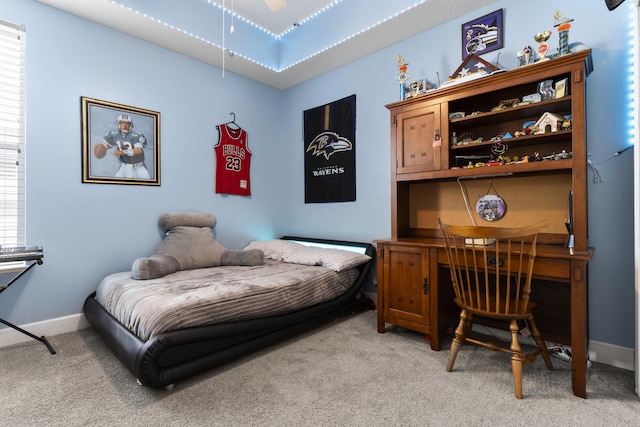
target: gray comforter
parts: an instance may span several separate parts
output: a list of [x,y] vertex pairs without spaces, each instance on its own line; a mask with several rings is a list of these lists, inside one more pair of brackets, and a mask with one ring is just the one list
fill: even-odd
[[190,327],[254,318],[286,313],[332,299],[344,293],[358,276],[358,269],[350,269],[336,272],[324,267],[286,263],[265,259],[265,265],[252,267],[238,266],[222,266],[175,272],[159,279],[145,280],[133,280],[130,272],[115,273],[105,277],[97,288],[96,299],[111,315],[143,340],[162,332]]

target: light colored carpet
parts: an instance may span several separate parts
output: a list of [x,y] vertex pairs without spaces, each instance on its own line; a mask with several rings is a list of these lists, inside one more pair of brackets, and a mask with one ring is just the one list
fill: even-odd
[[390,326],[385,334],[376,333],[376,312],[370,311],[343,319],[179,383],[171,391],[150,389],[140,386],[91,329],[49,337],[58,354],[50,355],[45,346],[36,341],[0,349],[0,423],[4,426],[390,426],[515,426],[526,425],[549,426],[631,426],[640,423],[640,400],[635,393],[633,372],[594,363],[588,374],[588,400],[575,397],[571,393],[569,364],[553,358],[556,371],[548,371],[541,359],[524,367],[524,399],[519,401],[514,398],[509,355],[467,345],[461,349],[452,373],[445,370],[450,338],[445,336],[445,349],[433,352],[421,334]]

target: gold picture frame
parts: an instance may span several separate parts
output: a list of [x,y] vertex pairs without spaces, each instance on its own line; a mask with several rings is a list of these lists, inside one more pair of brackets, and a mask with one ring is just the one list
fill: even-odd
[[82,148],[82,183],[123,184],[160,186],[160,113],[144,109],[81,96]]

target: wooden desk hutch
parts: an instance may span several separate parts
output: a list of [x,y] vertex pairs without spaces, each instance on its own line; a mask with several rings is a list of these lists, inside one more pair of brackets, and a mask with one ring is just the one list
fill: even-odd
[[[378,306],[378,332],[383,333],[387,322],[429,335],[432,350],[439,350],[441,331],[456,324],[459,312],[452,304],[452,291],[438,221],[459,224],[470,224],[468,205],[479,224],[492,225],[475,214],[475,201],[490,189],[506,201],[506,214],[497,222],[502,226],[532,223],[546,217],[550,224],[540,238],[534,272],[533,298],[541,302],[536,318],[546,340],[572,345],[572,386],[575,396],[586,398],[587,327],[587,265],[593,253],[587,242],[587,161],[585,127],[585,79],[592,69],[591,50],[585,50],[524,67],[441,88],[406,100],[387,105],[391,119],[391,237],[373,241],[377,244]],[[502,140],[508,147],[507,156],[534,156],[537,152],[540,158],[564,152],[571,154],[558,159],[468,168],[463,167],[472,159],[491,154],[492,137],[507,132],[513,134],[527,122],[536,122],[546,113],[552,113],[554,118],[571,115],[571,125],[544,129],[544,133],[520,136]],[[538,85],[543,80],[566,81],[564,96],[532,103],[495,109],[503,101],[537,93]],[[574,245],[572,254],[567,246],[568,234],[565,220],[573,214]],[[452,143],[454,132],[457,139],[482,137],[484,142],[465,144]]]

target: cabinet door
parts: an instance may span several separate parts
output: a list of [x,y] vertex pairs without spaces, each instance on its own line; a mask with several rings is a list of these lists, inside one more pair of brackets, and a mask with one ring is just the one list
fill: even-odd
[[398,113],[396,119],[396,169],[397,174],[439,170],[440,166],[441,149],[443,144],[441,133],[440,105],[433,105],[413,110]]
[[389,322],[425,333],[429,333],[429,299],[428,295],[429,265],[428,249],[423,249],[411,247],[388,247],[384,252],[385,260],[384,301],[383,308],[385,317]]

